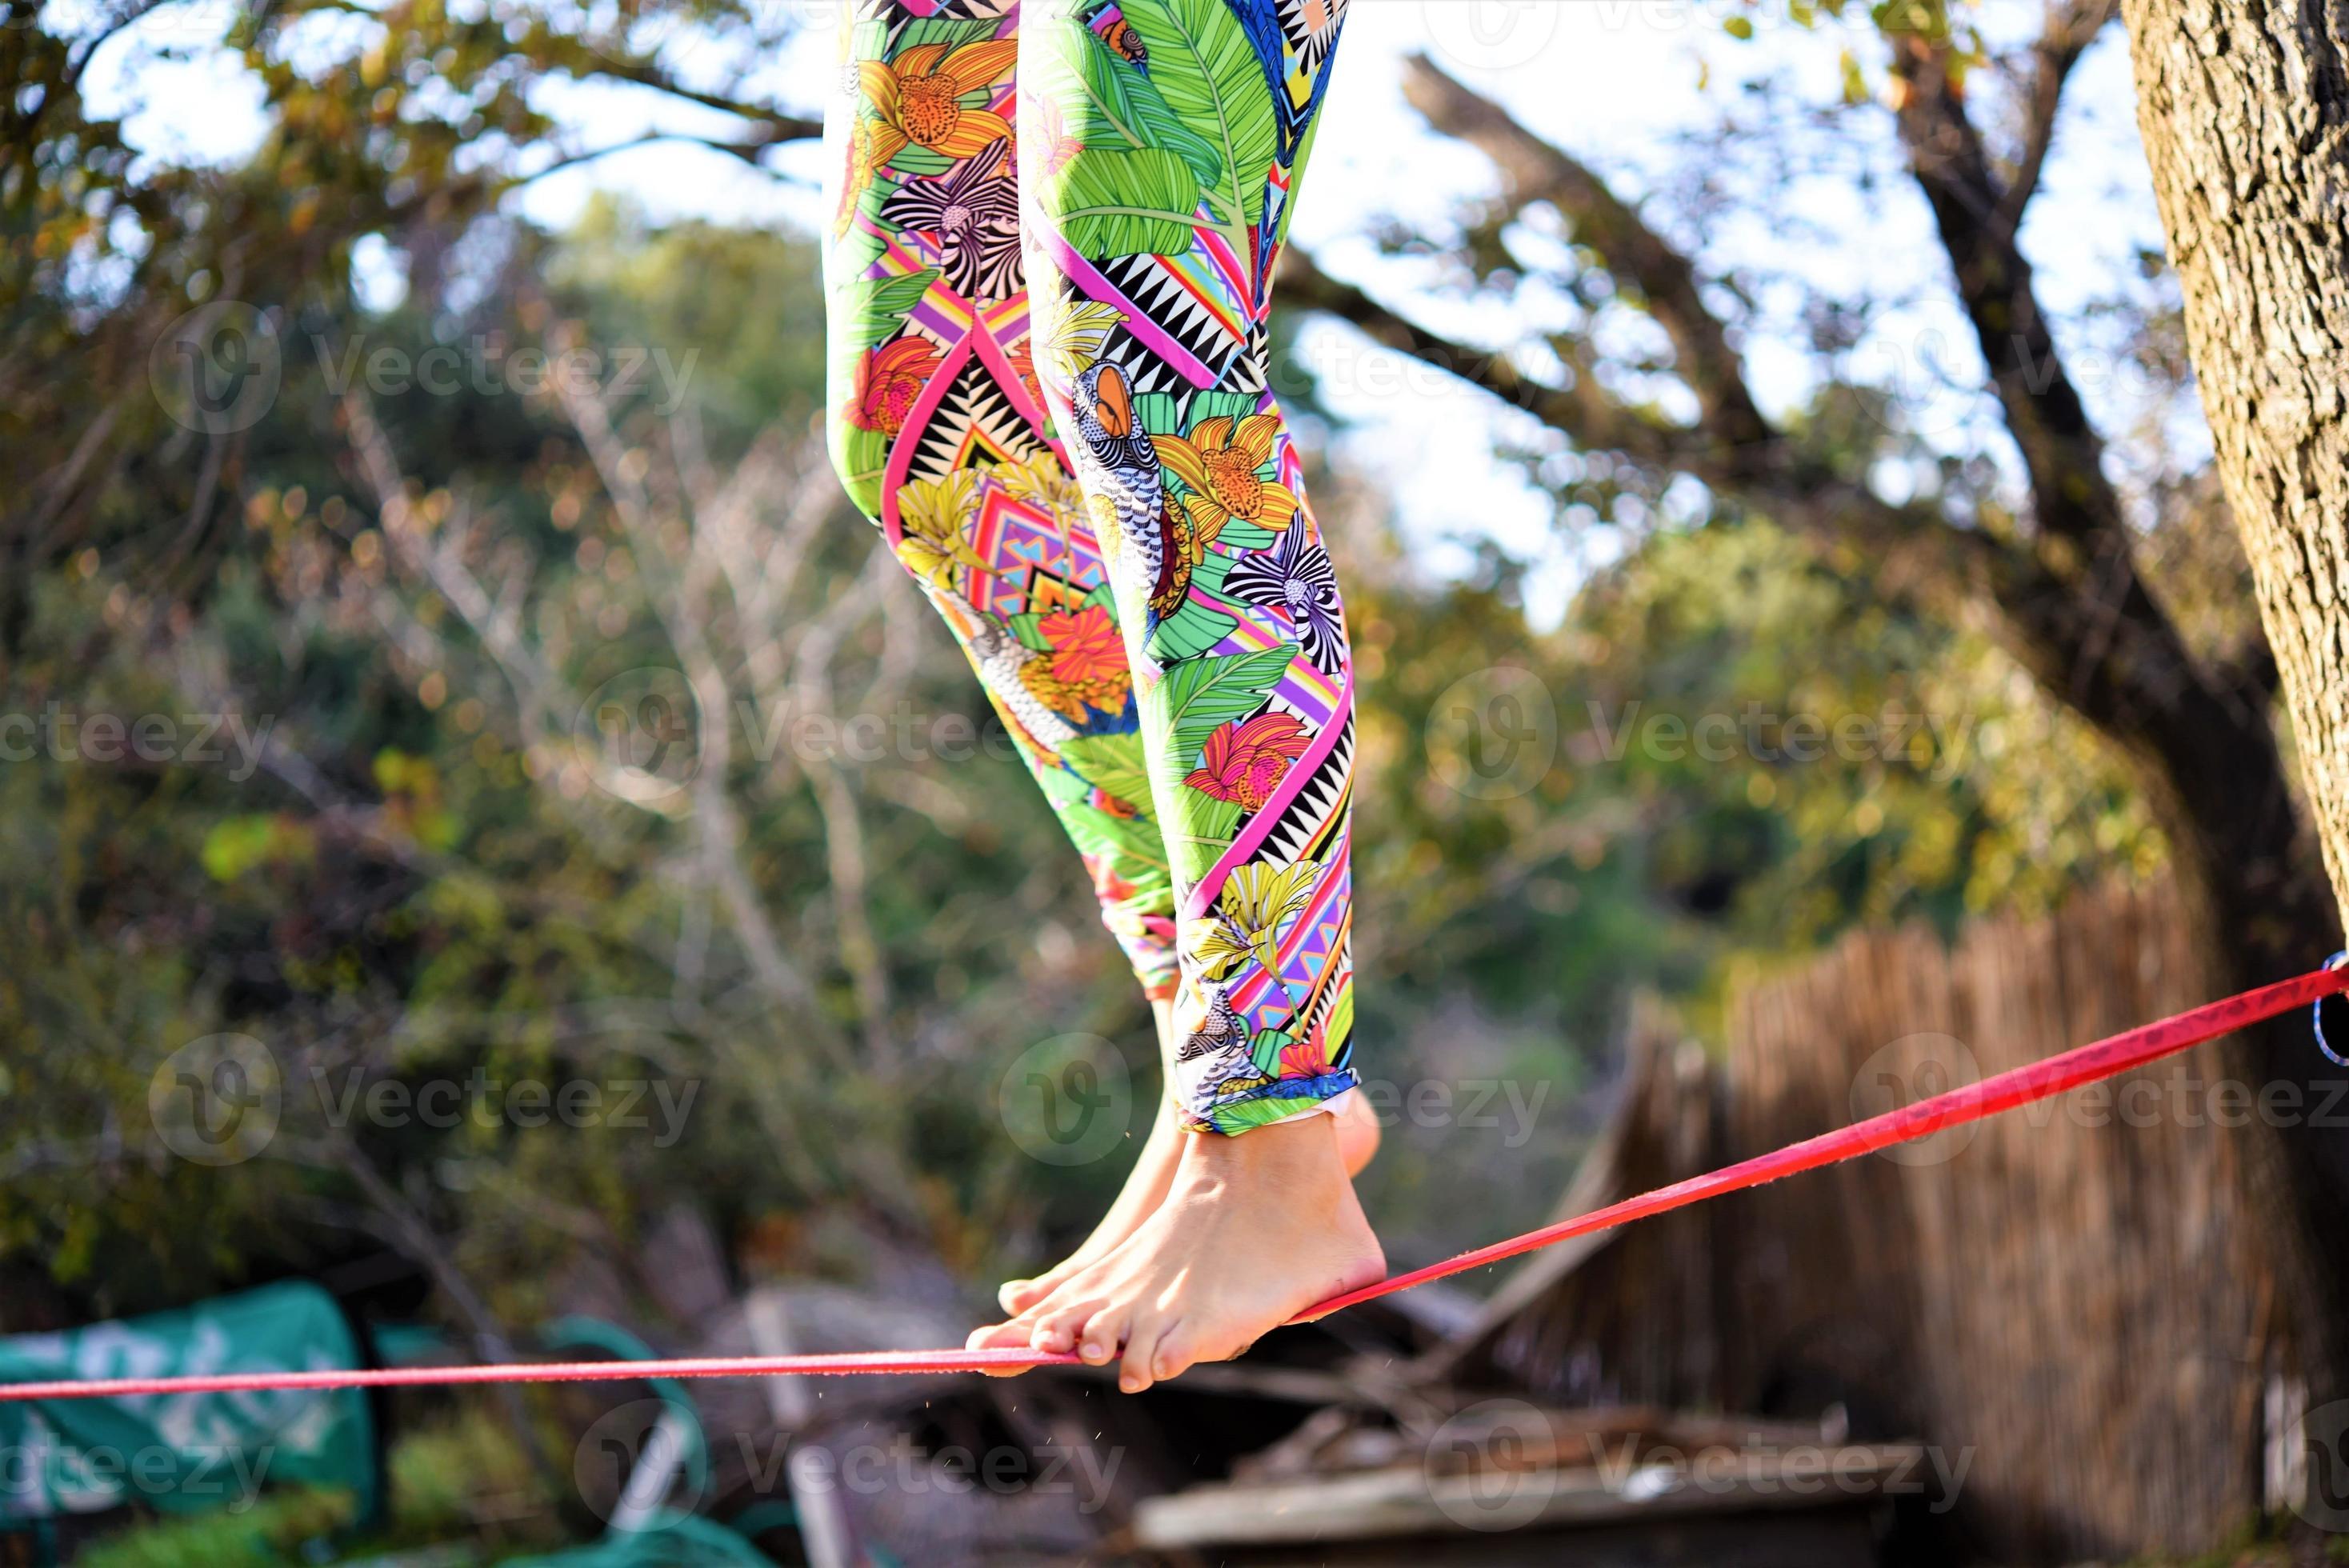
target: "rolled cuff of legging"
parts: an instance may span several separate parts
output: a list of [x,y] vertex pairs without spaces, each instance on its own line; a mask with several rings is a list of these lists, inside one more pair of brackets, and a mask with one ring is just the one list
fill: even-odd
[[1334,1111],[1338,1099],[1361,1084],[1359,1073],[1350,1068],[1315,1076],[1279,1078],[1202,1106],[1184,1105],[1178,1112],[1185,1130],[1233,1137],[1277,1123]]

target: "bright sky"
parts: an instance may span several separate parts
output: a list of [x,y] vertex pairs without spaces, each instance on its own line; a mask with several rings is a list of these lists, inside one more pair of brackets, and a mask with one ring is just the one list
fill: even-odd
[[[1292,233],[1331,270],[1466,338],[1501,335],[1487,312],[1428,296],[1426,263],[1379,255],[1372,234],[1387,220],[1441,234],[1459,201],[1490,189],[1490,171],[1475,153],[1429,134],[1401,98],[1402,59],[1421,51],[1640,197],[1675,168],[1673,139],[1712,124],[1736,100],[1735,83],[1766,67],[1787,72],[1812,103],[1834,101],[1842,48],[1875,57],[1864,11],[1809,32],[1788,23],[1777,0],[1353,0],[1320,134]],[[1538,430],[1457,384],[1363,347],[1342,328],[1317,327],[1300,346],[1349,428],[1339,437],[1353,463],[1388,484],[1408,536],[1434,570],[1463,559],[1450,540],[1487,538],[1536,565],[1528,607],[1538,624],[1555,623],[1583,568],[1552,521],[1550,503],[1495,456],[1495,442],[1547,445]],[[2135,127],[2125,41],[2113,30],[2079,68],[2044,194],[2024,235],[2052,306],[2073,314],[2134,287],[2136,247],[2160,243]],[[263,132],[259,95],[234,62],[214,48],[233,0],[186,0],[109,47],[90,77],[95,107],[129,110],[137,144],[163,156],[226,159],[251,150]],[[1701,238],[1711,258],[1861,292],[1942,275],[1921,201],[1897,177],[1865,199],[1847,180],[1795,181],[1786,194],[1833,237],[1784,233],[1766,222],[1726,222]],[[534,222],[563,226],[601,189],[627,192],[653,216],[802,223],[815,208],[816,150],[787,149],[774,160],[781,180],[723,155],[667,143],[600,160],[534,183],[516,203]],[[1968,375],[1975,358],[1962,323],[1931,311],[1887,320],[1853,355],[1861,369],[1899,377],[1929,428],[1954,428],[1978,406],[1971,397],[1933,397],[1936,363]],[[568,89],[551,104],[592,146],[624,142],[650,128],[724,131],[726,121],[630,89]],[[770,0],[809,25],[804,37],[761,69],[756,82],[789,107],[812,111],[830,57],[830,0]],[[1744,344],[1755,386],[1768,406],[1798,402],[1808,393],[1809,356],[1792,336],[1765,328]],[[1893,169],[1889,116],[1847,119],[1838,157]],[[2025,36],[2037,26],[2038,0],[1990,0],[1977,11],[1996,36]],[[723,46],[679,33],[666,56],[687,77],[724,67]],[[316,18],[300,46],[340,54],[372,25],[349,15]],[[2116,374],[2084,387],[2093,409],[2110,419],[2130,407],[2128,378]],[[2102,363],[2093,319],[2084,315],[2065,331],[2065,353],[2093,370]],[[1722,30],[1732,15],[1752,18],[1759,36],[1742,44]],[[1605,557],[1605,533],[1583,540],[1581,561]],[[2201,437],[2189,423],[2175,438],[2188,452]]]

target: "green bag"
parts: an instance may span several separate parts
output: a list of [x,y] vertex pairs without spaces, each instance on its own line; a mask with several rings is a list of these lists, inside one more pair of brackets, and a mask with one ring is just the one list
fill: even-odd
[[[349,1490],[362,1522],[374,1516],[378,1488],[374,1428],[364,1391],[336,1389],[0,1403],[0,1530],[23,1528],[46,1518],[98,1511],[136,1502],[170,1514],[248,1508],[265,1485],[285,1483]],[[0,1337],[0,1383],[54,1379],[353,1368],[362,1364],[353,1330],[331,1295],[313,1284],[295,1281],[157,1315],[55,1333]]]

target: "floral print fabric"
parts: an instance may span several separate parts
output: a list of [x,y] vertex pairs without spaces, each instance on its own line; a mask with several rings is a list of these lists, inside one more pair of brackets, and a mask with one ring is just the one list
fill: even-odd
[[1350,849],[1354,695],[1340,597],[1265,364],[1269,285],[1326,84],[1346,0],[1030,0],[1024,23],[1013,0],[845,0],[838,82],[827,110],[832,446],[843,483],[948,623],[1092,873],[1107,923],[1152,996],[1174,1000],[1176,1099],[1195,1130],[1231,1133],[1311,1111],[1353,1086]]

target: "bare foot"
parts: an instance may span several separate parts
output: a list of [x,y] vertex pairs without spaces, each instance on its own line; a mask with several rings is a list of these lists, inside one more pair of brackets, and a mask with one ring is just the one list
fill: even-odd
[[1228,1359],[1312,1303],[1382,1277],[1383,1255],[1358,1203],[1340,1156],[1337,1118],[1312,1115],[1231,1137],[1188,1133],[1165,1200],[1128,1238],[1009,1321],[972,1334],[971,1347],[1030,1346],[1054,1354],[1074,1349],[1092,1365],[1121,1359],[1120,1387],[1135,1393],[1200,1361]]
[[1063,1262],[1037,1277],[1007,1281],[999,1287],[999,1300],[1005,1312],[1017,1315],[1043,1299],[1072,1275],[1103,1257],[1134,1233],[1162,1203],[1174,1179],[1185,1135],[1163,1102],[1145,1145],[1118,1197],[1084,1243]]
[[[999,1287],[999,1302],[1008,1314],[1018,1315],[1041,1301],[1076,1274],[1104,1257],[1133,1234],[1162,1204],[1173,1184],[1185,1140],[1171,1105],[1162,1101],[1149,1138],[1117,1199],[1086,1241],[1064,1261],[1038,1277],[1006,1281]],[[1374,1112],[1362,1094],[1351,1091],[1340,1099],[1328,1117],[1335,1122],[1340,1157],[1349,1179],[1359,1175],[1377,1152],[1381,1133]]]

